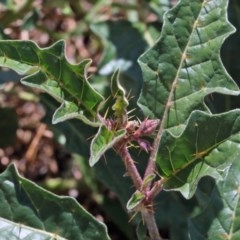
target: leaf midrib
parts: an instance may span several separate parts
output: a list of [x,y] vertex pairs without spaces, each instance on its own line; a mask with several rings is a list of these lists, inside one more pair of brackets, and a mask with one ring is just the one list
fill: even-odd
[[[182,55],[179,66],[177,70],[176,75],[172,84],[171,90],[169,94],[169,97],[167,102],[169,103],[173,101],[174,94],[173,94],[177,86],[177,83],[179,78],[180,72],[183,67],[183,64],[186,59],[187,54],[186,54],[189,47],[189,45],[191,41],[192,36],[194,31],[197,27],[198,20],[201,12],[202,11],[205,0],[204,0],[201,7],[199,11],[199,13],[196,19],[193,24],[192,30],[190,34],[188,39],[189,39],[185,47],[183,53],[182,51]],[[181,50],[180,46],[179,47]],[[165,109],[164,112],[165,114]],[[178,44],[178,41],[177,42]]]
[[[204,158],[210,154],[212,150],[213,150],[221,144],[225,142],[231,138],[232,136],[232,135],[228,137],[213,145],[205,150],[201,150],[201,152],[204,152],[204,155],[200,157],[196,157],[191,159],[185,164],[184,164],[179,168],[175,170],[173,169],[172,173],[167,177],[164,177],[165,180],[163,182],[165,183],[173,178],[175,178],[176,173],[177,174],[186,168],[197,160],[203,158],[204,162],[205,162]],[[197,152],[196,154],[192,154],[192,156],[197,155]]]

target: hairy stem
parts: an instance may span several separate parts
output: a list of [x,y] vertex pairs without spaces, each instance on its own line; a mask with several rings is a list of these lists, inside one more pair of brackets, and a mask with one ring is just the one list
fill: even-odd
[[132,180],[136,189],[141,189],[142,183],[142,179],[134,162],[134,161],[131,156],[125,143],[123,143],[120,147],[118,151],[118,152],[120,156],[123,160],[128,173]]
[[[162,184],[161,180],[158,180],[152,189],[152,191],[149,191],[149,194],[147,194],[145,199],[146,201],[143,207],[140,211],[142,215],[143,221],[147,228],[150,236],[151,240],[162,240],[162,239],[158,231],[158,229],[154,215],[153,206],[153,199],[160,190],[162,185]],[[135,163],[130,154],[127,147],[127,141],[124,141],[119,143],[114,147],[119,150],[117,152],[124,162],[128,173],[132,180],[136,189],[142,191],[143,181],[135,164]]]
[[144,222],[144,225],[145,223],[148,230],[149,235],[151,240],[163,240],[160,235],[156,223],[153,211],[153,209],[147,209],[145,208],[141,210],[142,217]]
[[[174,95],[174,93],[177,83],[177,77],[176,77],[173,82],[172,85],[171,90],[169,94],[165,109],[162,117],[160,126],[156,137],[153,143],[151,153],[149,157],[148,164],[145,171],[144,179],[148,177],[151,174],[155,172],[156,164],[155,165],[157,154],[159,149],[162,136],[165,126],[166,120],[167,122],[168,114],[169,110],[172,104],[172,100]],[[151,185],[151,181],[150,183],[146,185],[146,190],[149,190]]]

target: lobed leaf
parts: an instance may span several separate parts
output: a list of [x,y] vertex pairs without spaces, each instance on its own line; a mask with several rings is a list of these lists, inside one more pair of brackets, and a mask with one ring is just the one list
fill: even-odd
[[10,235],[7,236],[14,240],[17,230],[19,230],[17,239],[31,239],[25,234],[41,239],[70,239],[74,240],[87,239],[109,239],[105,225],[101,223],[86,211],[71,197],[59,197],[39,187],[35,184],[24,178],[20,177],[14,165],[10,165],[6,171],[0,175],[0,216],[1,228],[5,225],[6,229],[0,232],[0,238],[5,239],[6,230]]
[[179,136],[173,136],[170,131],[166,131],[163,135],[161,144],[161,148],[158,154],[157,161],[158,169],[161,176],[165,178],[164,187],[167,190],[173,189],[178,190],[187,198],[189,198],[194,194],[198,182],[201,177],[208,175],[219,179],[224,171],[232,162],[237,153],[236,143],[239,148],[240,120],[240,110],[235,110],[227,113],[212,115],[199,111],[195,111],[191,114],[184,132]]
[[79,118],[87,124],[94,126],[98,126],[96,115],[103,97],[94,90],[89,83],[86,76],[86,68],[92,61],[88,59],[83,61],[78,64],[74,65],[68,62],[65,55],[65,41],[59,41],[47,48],[40,49],[34,42],[28,41],[12,41],[0,41],[0,66],[11,68],[21,75],[27,75],[21,81],[23,84],[40,89],[49,94],[62,104],[55,112],[53,118],[53,123],[57,123],[72,118]]
[[143,73],[144,83],[139,103],[145,114],[151,118],[161,119],[167,103],[171,105],[165,126],[169,128],[184,123],[193,110],[198,110],[209,111],[204,103],[204,97],[209,94],[215,92],[225,94],[238,95],[239,91],[238,87],[227,73],[220,59],[220,49],[223,42],[227,36],[235,30],[229,22],[228,23],[226,9],[228,0],[216,0],[212,1],[206,0],[195,0],[197,1],[182,0],[173,8],[164,15],[164,24],[162,30],[161,36],[155,45],[139,58],[139,63]]

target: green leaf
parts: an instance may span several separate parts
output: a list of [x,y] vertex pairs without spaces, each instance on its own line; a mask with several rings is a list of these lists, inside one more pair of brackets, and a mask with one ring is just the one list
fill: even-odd
[[[60,236],[56,239],[74,239],[78,240],[93,239],[109,239],[105,225],[101,223],[97,220],[79,205],[76,200],[70,197],[59,197],[39,187],[35,184],[26,179],[19,176],[14,166],[15,165],[10,165],[6,171],[0,175],[0,208],[1,210],[0,215],[2,223],[6,224],[6,230],[11,234],[10,228],[12,227],[12,235],[7,235],[13,240],[16,234],[15,228],[21,230],[18,233],[18,237],[22,236],[23,232],[36,235],[34,239],[41,237],[43,235],[50,237],[40,239],[51,239],[50,236]],[[4,238],[6,231],[0,231],[0,239],[7,239]],[[22,237],[16,239],[31,239]]]
[[207,239],[212,240],[223,240],[227,239],[232,240],[238,240],[240,237],[239,212],[240,208],[240,204],[239,200],[240,194],[240,177],[239,173],[240,169],[239,152],[240,143],[236,141],[237,142],[231,143],[235,146],[231,150],[236,152],[233,157],[233,162],[227,172],[226,177],[222,180],[217,182],[215,188],[211,191],[206,191],[206,186],[202,187],[196,192],[196,196],[198,200],[202,207],[201,211],[198,215],[193,218],[189,220],[189,230],[191,239],[196,239],[203,240]]
[[160,148],[157,159],[157,163],[160,175],[166,179],[163,185],[166,190],[179,190],[186,198],[190,198],[194,193],[198,182],[201,177],[208,175],[219,179],[224,172],[224,171],[232,162],[236,154],[238,155],[235,145],[239,140],[240,126],[240,110],[236,110],[226,113],[213,115],[198,111],[192,113],[188,121],[187,126],[183,133],[179,136],[174,136],[168,131],[164,132]]
[[209,94],[215,92],[224,94],[239,95],[239,89],[228,74],[222,64],[220,57],[220,49],[223,42],[227,36],[235,30],[228,21],[226,16],[227,0],[218,0],[214,1],[198,0],[194,1],[182,0],[172,9],[164,15],[164,23],[160,39],[156,44],[139,58],[139,63],[142,69],[144,80],[144,84],[139,101],[139,104],[147,117],[161,119],[167,104],[171,104],[167,121],[165,125],[169,127],[175,126],[184,123],[193,110],[199,110],[208,111],[204,103],[204,97]]
[[99,124],[96,117],[99,106],[103,99],[90,85],[86,77],[86,68],[92,61],[88,59],[83,61],[76,65],[74,65],[68,62],[65,55],[65,41],[59,41],[48,48],[40,49],[34,42],[28,41],[0,41],[0,66],[8,67],[23,75],[28,75],[21,80],[26,85],[40,89],[49,94],[62,104],[56,111],[53,117],[53,123],[57,123],[72,118],[79,118],[87,124],[94,126],[98,126]]
[[122,139],[126,132],[124,129],[116,131],[109,130],[106,126],[102,125],[99,129],[98,133],[96,135],[93,139],[91,143],[90,152],[90,157],[89,162],[90,166],[92,166],[96,164],[100,159],[103,154],[109,149],[113,147],[115,143]]
[[135,208],[141,203],[144,198],[145,197],[143,193],[137,190],[137,191],[133,193],[126,206],[129,211],[133,210]]
[[0,108],[0,130],[1,136],[5,136],[4,137],[0,137],[0,147],[3,148],[13,144],[15,140],[16,136],[16,132],[18,125],[18,121],[17,116],[13,108]]

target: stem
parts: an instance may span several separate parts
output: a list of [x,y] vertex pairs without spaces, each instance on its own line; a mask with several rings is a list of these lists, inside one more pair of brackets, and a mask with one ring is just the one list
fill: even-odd
[[[144,205],[145,205],[140,211],[142,215],[143,221],[145,223],[149,233],[151,240],[163,240],[160,235],[158,231],[158,229],[154,215],[153,206],[153,199],[156,195],[156,194],[160,192],[162,188],[162,180],[158,180],[160,181],[157,181],[152,189],[146,197],[146,201]],[[142,191],[143,181],[135,164],[135,163],[130,154],[127,147],[127,142],[128,141],[124,140],[116,144],[115,148],[118,149],[118,153],[124,162],[128,173],[132,180],[136,189]]]
[[[169,110],[172,104],[172,100],[177,83],[178,78],[176,77],[173,82],[172,85],[171,90],[169,94],[165,109],[162,117],[160,126],[156,137],[153,143],[152,148],[151,154],[150,154],[144,177],[144,179],[150,175],[151,174],[155,172],[156,165],[155,164],[157,155],[160,145],[160,143],[164,129],[166,121],[167,121],[168,115]],[[149,190],[151,185],[151,181],[150,183],[146,185],[146,190]]]
[[133,182],[136,189],[141,189],[142,183],[142,179],[134,162],[134,161],[131,156],[125,143],[123,143],[118,151],[118,152],[120,156],[123,160],[125,164],[127,171]]
[[151,240],[163,240],[160,236],[159,234],[158,227],[157,227],[153,211],[153,209],[147,209],[145,208],[141,210],[142,218],[143,218],[143,222],[145,223],[149,233],[150,237]]
[[[162,136],[164,128],[165,123],[167,119],[168,113],[170,106],[165,108],[162,120],[156,137],[153,143],[151,154],[150,154],[144,177],[144,179],[151,174],[155,172],[155,167],[156,169],[155,163],[159,147],[160,147],[160,143]],[[147,183],[146,189],[149,189],[151,184],[150,182],[148,185]],[[169,96],[170,98],[171,93],[171,91]],[[169,102],[169,99],[168,100]]]

